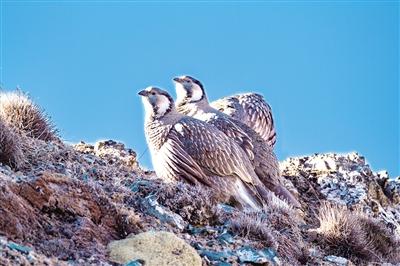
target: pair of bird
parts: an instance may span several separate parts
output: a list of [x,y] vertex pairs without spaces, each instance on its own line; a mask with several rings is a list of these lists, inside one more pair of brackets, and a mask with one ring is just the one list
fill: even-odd
[[284,187],[280,176],[279,165],[273,150],[276,138],[270,106],[263,100],[262,95],[254,94],[245,94],[224,98],[213,103],[209,103],[202,83],[193,77],[187,76],[174,78],[177,99],[175,104],[169,93],[157,87],[149,87],[139,92],[145,108],[145,133],[155,171],[158,176],[169,182],[183,180],[192,184],[208,186],[224,198],[243,208],[259,209],[271,199],[271,191],[296,207],[300,207],[299,201]]

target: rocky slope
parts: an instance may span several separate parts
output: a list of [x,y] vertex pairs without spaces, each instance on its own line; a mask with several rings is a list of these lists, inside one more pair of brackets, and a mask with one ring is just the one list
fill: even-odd
[[[112,242],[150,231],[170,231],[195,249],[204,264],[217,265],[256,264],[282,264],[337,265],[366,264],[370,262],[400,264],[399,246],[400,218],[400,179],[390,180],[385,172],[374,173],[362,157],[355,153],[342,155],[334,154],[318,154],[306,157],[290,158],[280,164],[287,181],[287,185],[299,198],[303,207],[302,211],[294,210],[277,202],[271,202],[262,213],[240,211],[213,200],[212,192],[184,184],[170,185],[164,183],[152,173],[140,169],[133,151],[125,148],[123,144],[112,141],[105,141],[92,145],[80,143],[71,147],[59,141],[48,142],[36,139],[29,142],[34,148],[28,165],[17,170],[5,165],[0,165],[0,264],[77,265],[93,264],[100,265],[110,265],[129,261],[114,260],[124,243]],[[130,265],[141,265],[148,257],[137,253]],[[144,242],[147,250],[152,248],[152,242]],[[173,266],[173,255],[168,257]]]
[[374,173],[363,157],[356,153],[344,154],[316,154],[311,156],[288,159],[281,163],[281,170],[287,187],[299,200],[302,206],[301,210],[293,209],[283,202],[272,197],[262,211],[239,210],[222,202],[217,202],[212,190],[182,183],[168,184],[157,178],[153,172],[141,169],[137,161],[135,152],[112,140],[99,142],[93,145],[82,142],[75,145],[69,145],[62,142],[48,119],[34,103],[22,93],[0,94],[0,265],[228,265],[368,265],[373,264],[400,265],[400,178],[390,180],[386,172]]

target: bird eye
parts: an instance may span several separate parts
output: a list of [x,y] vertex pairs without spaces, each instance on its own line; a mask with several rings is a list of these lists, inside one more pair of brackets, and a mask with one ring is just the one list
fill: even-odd
[[155,92],[151,92],[152,96],[153,95],[157,94]]

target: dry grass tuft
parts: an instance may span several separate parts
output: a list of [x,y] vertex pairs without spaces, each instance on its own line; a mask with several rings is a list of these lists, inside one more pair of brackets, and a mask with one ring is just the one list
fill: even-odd
[[14,168],[18,168],[22,165],[24,161],[24,157],[22,149],[22,144],[19,136],[0,119],[0,163],[8,165]]
[[306,258],[304,252],[305,246],[299,226],[303,223],[299,216],[294,209],[280,200],[271,194],[271,197],[268,201],[268,205],[261,211],[250,211],[238,212],[230,221],[230,229],[241,236],[245,237],[267,247],[272,247],[278,252],[279,256],[283,258],[286,263],[292,264],[296,264],[304,262]]
[[41,108],[30,99],[27,95],[20,91],[15,91],[11,92],[0,92],[0,117],[8,124],[16,129],[16,131],[29,137],[40,139],[46,141],[56,140],[57,136],[57,131],[50,121],[49,117],[44,112]]
[[268,222],[268,218],[265,213],[261,212],[251,211],[253,212],[241,212],[231,219],[229,225],[231,230],[241,236],[246,237],[250,239],[260,241],[260,245],[261,244],[265,246],[274,248],[277,251],[278,247],[277,239],[273,235],[274,230]]
[[352,212],[341,206],[337,206],[327,203],[322,205],[319,215],[320,226],[317,230],[318,235],[317,240],[330,254],[345,257],[355,262],[361,263],[372,262],[381,263],[385,262],[400,263],[400,241],[396,235],[392,234],[388,228],[382,223],[376,219],[367,216],[359,211]]

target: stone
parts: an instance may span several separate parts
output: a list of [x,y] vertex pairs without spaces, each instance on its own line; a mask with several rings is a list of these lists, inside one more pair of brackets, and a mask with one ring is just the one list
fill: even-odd
[[28,254],[32,249],[28,247],[17,244],[13,242],[10,242],[8,245],[8,247],[14,250],[16,250],[22,253]]
[[350,265],[348,260],[345,258],[331,255],[329,256],[324,257],[325,261],[327,261],[335,264],[336,265],[341,266],[345,266]]
[[240,262],[245,263],[249,263],[267,265],[272,265],[277,262],[275,261],[274,260],[276,256],[276,255],[273,251],[268,249],[259,251],[253,248],[246,246],[245,246],[236,251],[236,253],[238,257]]
[[146,213],[153,216],[157,218],[162,222],[165,222],[175,226],[176,227],[181,230],[185,229],[186,224],[185,222],[180,215],[177,214],[170,211],[159,204],[157,200],[155,195],[151,194],[149,196],[145,197],[142,201],[142,205],[144,206]]
[[125,266],[142,266],[144,265],[144,261],[142,260],[133,260],[125,264],[123,265]]
[[201,266],[202,262],[200,257],[197,253],[195,249],[174,234],[169,232],[159,231],[147,231],[122,240],[112,241],[108,246],[110,260],[117,263],[125,264],[135,260],[143,261],[145,266],[179,265],[186,266]]

